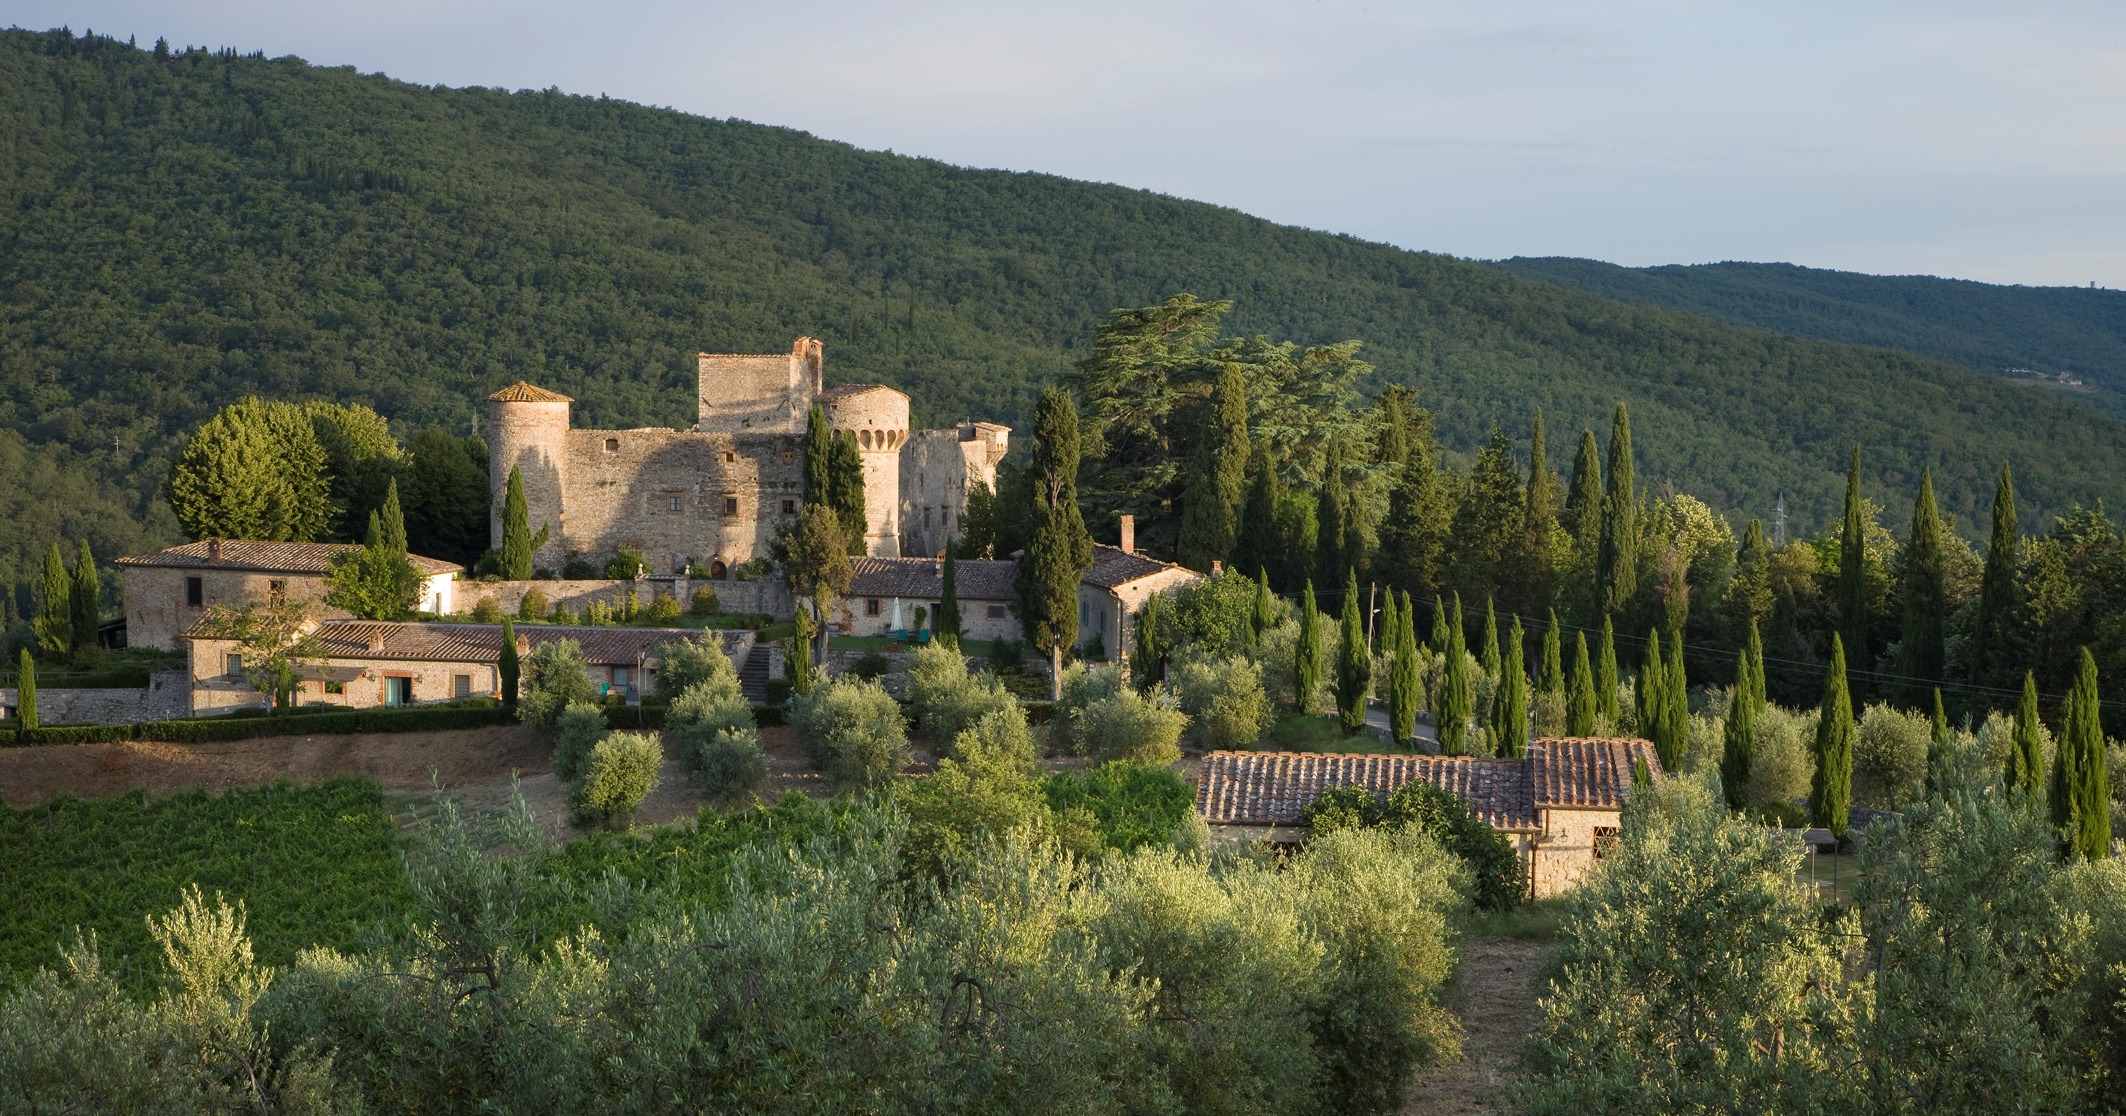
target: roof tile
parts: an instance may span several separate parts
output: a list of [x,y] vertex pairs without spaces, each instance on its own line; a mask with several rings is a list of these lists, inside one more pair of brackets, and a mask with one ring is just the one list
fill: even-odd
[[[143,555],[120,557],[115,564],[124,566],[243,570],[266,572],[323,575],[329,571],[332,557],[360,548],[352,543],[267,542],[243,540],[211,540],[186,544]],[[444,560],[409,554],[408,559],[425,574],[433,575],[463,571],[462,566]]]
[[[907,597],[936,600],[942,597],[942,575],[937,561],[929,558],[900,558],[858,557],[852,559],[853,575],[847,595],[853,597]],[[969,559],[955,561],[955,589],[959,600],[1008,601],[1015,595],[1016,562],[1008,560],[984,560]]]
[[515,384],[500,390],[487,397],[489,402],[520,403],[569,403],[574,401],[569,397],[531,384],[520,380]]

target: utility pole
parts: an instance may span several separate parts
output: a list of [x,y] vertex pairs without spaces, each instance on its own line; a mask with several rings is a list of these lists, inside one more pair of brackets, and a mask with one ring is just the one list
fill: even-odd
[[1366,624],[1366,630],[1369,653],[1374,650],[1374,632],[1376,611],[1377,589],[1377,583],[1368,583],[1368,600]]
[[1775,501],[1774,530],[1774,547],[1784,547],[1786,540],[1786,513],[1783,490],[1779,490]]

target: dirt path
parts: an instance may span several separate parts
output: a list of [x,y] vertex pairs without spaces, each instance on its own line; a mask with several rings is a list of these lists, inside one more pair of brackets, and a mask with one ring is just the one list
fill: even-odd
[[1534,980],[1545,948],[1539,943],[1503,938],[1464,940],[1458,1016],[1464,1028],[1464,1058],[1419,1077],[1404,1111],[1409,1116],[1509,1113],[1513,1109],[1500,1091],[1509,1084],[1519,1061],[1523,1041],[1536,1019]]

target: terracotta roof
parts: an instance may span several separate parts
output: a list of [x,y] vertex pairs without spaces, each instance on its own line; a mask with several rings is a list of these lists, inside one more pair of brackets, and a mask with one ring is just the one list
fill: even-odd
[[1661,773],[1660,761],[1647,741],[1618,739],[1543,739],[1532,742],[1525,758],[1358,755],[1269,752],[1211,752],[1202,760],[1196,809],[1210,824],[1298,825],[1306,804],[1325,788],[1342,785],[1361,786],[1384,798],[1409,781],[1422,780],[1455,794],[1491,826],[1508,831],[1539,831],[1539,810],[1555,808],[1618,809],[1629,795],[1635,758],[1642,755],[1657,778]]
[[[359,549],[355,544],[335,543],[269,542],[239,540],[198,541],[148,554],[117,558],[116,565],[127,566],[241,570],[263,572],[322,575],[328,572],[331,558],[343,552]],[[409,560],[424,573],[432,575],[463,571],[463,566],[439,559],[409,554]]]
[[[327,620],[316,631],[328,659],[389,659],[413,661],[487,663],[500,658],[501,625],[347,620]],[[587,663],[632,665],[644,659],[657,657],[656,650],[669,643],[698,638],[705,633],[694,629],[655,629],[525,624],[515,630],[532,647],[557,640],[572,639],[580,643]],[[753,633],[746,631],[716,631],[727,653],[736,654],[752,644]],[[203,621],[186,634],[191,638],[203,638]]]
[[[942,596],[942,578],[937,561],[927,558],[898,558],[858,557],[852,559],[853,575],[847,595],[851,597],[901,597],[935,600]],[[1008,560],[970,560],[957,560],[955,567],[955,590],[960,600],[1007,601],[1015,596],[1016,563]]]
[[884,385],[872,384],[846,384],[824,390],[815,396],[816,402],[827,402],[880,390],[891,391],[896,390]]
[[570,397],[521,381],[494,393],[487,397],[489,402],[520,403],[569,403],[573,401]]
[[[1185,570],[1185,568],[1111,546],[1096,544],[1093,548],[1093,564],[1083,579],[1084,583],[1109,589],[1168,570]],[[1192,578],[1201,576],[1191,571],[1186,571]]]

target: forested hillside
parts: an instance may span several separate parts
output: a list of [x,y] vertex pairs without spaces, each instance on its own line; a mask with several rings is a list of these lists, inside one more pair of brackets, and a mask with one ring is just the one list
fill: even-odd
[[[1780,264],[1738,262],[1629,268],[1594,260],[1560,257],[1519,257],[1497,262],[1508,271],[1610,298],[1686,311],[1734,324],[1816,339],[1900,349],[1982,370],[2034,379],[2044,373],[2047,384],[2116,414],[2126,414],[2126,291],[2087,288],[2007,286],[1924,276],[1877,276]],[[2060,376],[2083,381],[2079,386],[2061,383]]]
[[1311,344],[1359,338],[1377,381],[1414,385],[1450,451],[1469,453],[1495,421],[1521,431],[1539,404],[1562,440],[1627,400],[1638,423],[1642,483],[1672,482],[1745,516],[1765,514],[1781,489],[1798,531],[1829,520],[1851,443],[1865,442],[1869,484],[1909,492],[1929,464],[1946,510],[1969,532],[2002,460],[2013,461],[2030,523],[2106,493],[2126,466],[2126,426],[2061,397],[1917,357],[1776,336],[1561,289],[1474,263],[1276,225],[1219,207],[1042,175],[971,170],[824,141],[797,132],[558,93],[428,88],[282,59],[144,49],[57,33],[0,34],[0,461],[30,462],[0,485],[0,581],[21,579],[52,538],[87,536],[100,556],[173,538],[176,526],[155,493],[182,438],[213,409],[245,394],[369,404],[395,422],[403,442],[429,422],[471,433],[485,392],[522,377],[574,395],[585,424],[686,423],[694,351],[780,351],[799,333],[826,339],[830,381],[883,381],[910,391],[923,422],[994,416],[1024,426],[1035,387],[1067,368],[1112,307],[1150,305],[1177,291],[1236,300],[1228,328]]

